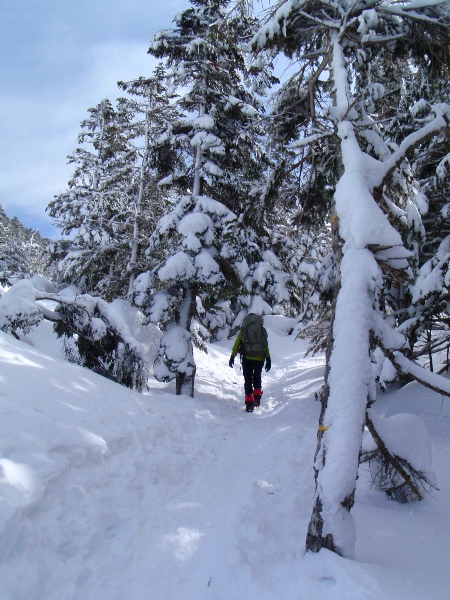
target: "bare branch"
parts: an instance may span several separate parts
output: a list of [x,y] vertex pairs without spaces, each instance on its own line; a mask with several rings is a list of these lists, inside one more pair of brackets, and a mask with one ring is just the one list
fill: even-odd
[[403,479],[406,484],[417,498],[417,499],[422,501],[423,497],[417,487],[413,482],[409,474],[403,467],[399,459],[395,454],[391,453],[378,433],[370,417],[368,412],[366,412],[366,425],[377,447],[383,458],[383,461],[392,466]]

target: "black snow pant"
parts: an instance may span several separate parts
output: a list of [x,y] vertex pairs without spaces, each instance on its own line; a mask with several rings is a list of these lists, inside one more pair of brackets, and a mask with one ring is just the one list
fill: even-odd
[[261,389],[262,372],[264,361],[253,360],[247,359],[244,355],[242,358],[242,366],[243,370],[244,380],[245,396],[252,394],[254,389]]

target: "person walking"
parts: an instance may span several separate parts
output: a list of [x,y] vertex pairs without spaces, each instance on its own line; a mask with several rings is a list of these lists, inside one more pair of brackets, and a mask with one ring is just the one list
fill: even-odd
[[263,393],[262,388],[262,370],[265,363],[265,371],[268,372],[271,368],[271,360],[268,342],[267,332],[263,325],[263,317],[250,312],[244,319],[233,346],[229,362],[229,366],[233,369],[235,357],[239,351],[241,357],[244,380],[245,402],[246,412],[253,412],[254,408],[260,406],[261,397]]

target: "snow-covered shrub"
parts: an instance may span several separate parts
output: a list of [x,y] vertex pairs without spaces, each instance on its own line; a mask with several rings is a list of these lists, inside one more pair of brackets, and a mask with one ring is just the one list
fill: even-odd
[[139,344],[131,334],[128,327],[123,319],[106,301],[87,295],[77,296],[74,302],[61,302],[56,311],[59,319],[55,324],[55,330],[58,336],[73,338],[79,354],[81,365],[121,384],[139,391],[145,386],[147,371]]
[[[55,323],[55,331],[58,336],[64,336],[71,342],[66,344],[72,360],[100,374],[126,386],[141,391],[146,382],[147,370],[141,347],[130,331],[129,327],[121,315],[108,303],[101,299],[86,295],[78,295],[64,291],[59,294],[36,290],[29,279],[16,282],[0,299],[0,329],[17,337],[20,330],[25,335],[45,318]],[[51,308],[44,301],[49,301],[57,308]],[[75,348],[79,352],[76,357]]]
[[18,332],[25,334],[29,333],[31,329],[41,322],[43,318],[42,312],[35,303],[35,296],[34,289],[29,280],[22,280],[14,284],[0,299],[0,329],[7,333],[11,333],[18,338]]

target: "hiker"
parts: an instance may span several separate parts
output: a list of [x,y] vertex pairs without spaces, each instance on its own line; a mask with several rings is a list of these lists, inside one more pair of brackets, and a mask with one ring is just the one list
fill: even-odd
[[246,412],[253,412],[254,407],[260,406],[261,397],[263,393],[261,387],[261,379],[262,371],[265,361],[265,371],[268,372],[271,367],[271,361],[268,343],[267,331],[263,326],[263,317],[250,312],[244,319],[240,330],[234,343],[229,361],[229,366],[233,369],[235,356],[240,352],[244,379],[245,400]]

